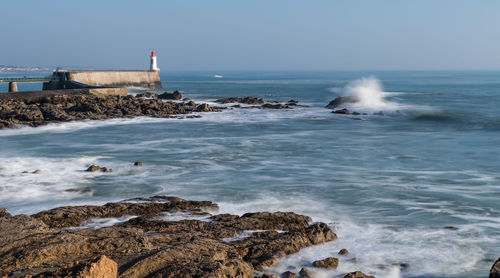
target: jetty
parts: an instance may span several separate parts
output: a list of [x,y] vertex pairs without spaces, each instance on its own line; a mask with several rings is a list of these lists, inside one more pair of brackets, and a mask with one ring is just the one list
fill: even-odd
[[[66,94],[70,95],[77,94],[114,95],[128,95],[127,87],[140,87],[154,89],[161,89],[162,86],[157,65],[157,58],[154,50],[150,56],[150,70],[66,70],[56,69],[51,76],[39,76],[0,77],[0,83],[9,83],[9,93],[0,93],[0,99],[13,98],[27,98],[49,96]],[[43,83],[42,91],[29,91],[19,92],[18,87],[18,83]]]

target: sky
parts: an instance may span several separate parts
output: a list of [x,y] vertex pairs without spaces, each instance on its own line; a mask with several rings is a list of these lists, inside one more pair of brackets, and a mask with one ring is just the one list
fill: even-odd
[[344,0],[300,0],[170,0],[156,1],[100,0],[70,1],[10,0],[2,2],[0,13],[0,65],[33,66],[105,69],[146,69],[149,64],[148,55],[152,49],[156,49],[160,70],[500,70],[500,0],[407,0]]

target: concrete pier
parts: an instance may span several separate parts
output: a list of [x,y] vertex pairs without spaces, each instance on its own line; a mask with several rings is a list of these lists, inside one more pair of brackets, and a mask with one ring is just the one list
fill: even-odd
[[55,81],[44,84],[43,90],[69,89],[90,87],[124,87],[129,86],[142,87],[154,89],[161,89],[162,85],[158,71],[123,70],[90,70],[88,71],[64,71],[54,72],[54,77]]
[[9,82],[9,90],[7,91],[12,92],[18,92],[18,87],[16,82]]

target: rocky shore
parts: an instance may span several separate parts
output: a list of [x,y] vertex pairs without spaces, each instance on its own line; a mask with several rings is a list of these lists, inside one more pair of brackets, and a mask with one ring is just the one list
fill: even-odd
[[[336,240],[337,237],[326,223],[313,223],[310,217],[288,212],[258,212],[241,215],[215,214],[219,206],[209,201],[189,201],[174,197],[156,196],[149,198],[138,198],[97,206],[73,206],[56,208],[31,215],[10,215],[6,209],[0,209],[0,277],[118,277],[195,277],[280,277],[274,274],[264,273],[265,268],[276,264],[280,258],[310,246]],[[336,258],[326,258],[312,264],[318,268],[336,268],[339,262]],[[304,268],[298,273],[289,272],[281,273],[281,277],[314,277],[314,270]],[[123,219],[120,224],[95,226],[96,222],[103,223],[110,218]],[[358,272],[346,273],[344,277],[371,277]]]
[[[25,126],[38,126],[52,123],[79,120],[99,120],[115,118],[127,118],[141,116],[146,116],[164,118],[175,117],[196,112],[217,112],[228,107],[211,106],[205,103],[197,103],[187,98],[183,98],[180,92],[176,91],[172,93],[157,94],[149,92],[137,95],[119,96],[98,96],[89,94],[48,96],[40,99],[19,98],[13,99],[0,99],[0,129],[8,127]],[[296,104],[296,102],[290,102],[286,104],[266,102],[261,99],[248,97],[244,98],[229,98],[216,101],[222,104],[233,103],[256,104],[254,107],[266,109],[284,109]],[[230,108],[244,108],[238,104],[235,104]]]

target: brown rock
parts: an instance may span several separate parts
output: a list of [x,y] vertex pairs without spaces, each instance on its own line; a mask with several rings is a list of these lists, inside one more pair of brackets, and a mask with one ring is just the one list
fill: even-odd
[[348,255],[349,253],[350,252],[346,249],[345,248],[341,249],[338,253],[340,255]]
[[208,104],[204,103],[197,106],[196,111],[197,112],[211,112],[212,110]]
[[322,260],[320,260],[314,261],[312,265],[315,267],[322,268],[332,269],[337,268],[339,262],[337,258],[331,257],[329,257]]
[[283,105],[278,103],[279,104],[277,104],[266,103],[262,105],[262,108],[269,109],[281,109],[286,108]]
[[299,273],[299,277],[302,278],[313,278],[315,274],[315,272],[307,268],[302,268]]
[[11,215],[7,210],[6,208],[0,208],[0,217],[11,217]]
[[280,278],[297,278],[297,274],[289,271],[285,271],[287,272],[283,272],[280,276]]
[[158,96],[159,99],[176,100],[181,100],[182,98],[182,94],[178,91],[177,90],[172,93],[165,92],[159,95]]
[[118,272],[117,263],[103,255],[102,255],[91,263],[83,267],[76,275],[76,277],[81,278],[115,278],[118,276]]
[[262,274],[261,278],[279,278],[277,275],[269,274]]
[[375,276],[373,276],[367,275],[359,271],[354,271],[356,272],[352,272],[345,275],[344,278],[375,278]]
[[230,98],[225,98],[216,100],[216,102],[224,104],[230,103],[234,103],[253,104],[260,104],[264,103],[263,99],[259,98],[251,97],[240,98],[236,97],[232,97]]
[[134,166],[143,166],[143,163],[139,161],[135,161],[137,162],[134,162]]
[[89,172],[95,172],[101,170],[101,167],[100,167],[96,165],[92,165],[88,167],[86,171]]
[[489,278],[500,278],[500,257],[493,265],[490,271],[490,273]]

